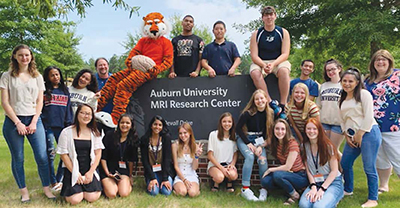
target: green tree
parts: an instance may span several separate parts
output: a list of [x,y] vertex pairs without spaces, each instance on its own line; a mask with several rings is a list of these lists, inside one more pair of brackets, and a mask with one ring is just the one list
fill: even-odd
[[[94,6],[93,0],[19,0],[17,1],[29,2],[33,7],[37,8],[37,13],[42,17],[46,17],[63,16],[67,15],[68,12],[72,11],[76,11],[81,17],[85,17],[86,9]],[[130,12],[129,18],[134,13],[138,12],[139,6],[131,6],[123,0],[102,0],[103,4],[107,3],[112,5],[115,9],[122,9]]]
[[0,33],[0,59],[1,71],[7,71],[11,52],[15,46],[22,43],[30,46],[34,52],[38,68],[41,72],[46,67],[50,65],[55,65],[61,68],[67,75],[79,69],[84,63],[81,56],[77,51],[76,45],[79,45],[80,37],[76,37],[74,30],[75,24],[72,22],[62,22],[58,20],[48,20],[37,16],[37,9],[30,6],[27,2],[18,3],[18,1],[0,1],[0,22],[1,26]]
[[[290,33],[292,41],[292,50],[290,58],[292,62],[292,66],[299,66],[301,59],[309,58],[320,61],[326,60],[332,57],[339,59],[346,67],[352,65],[360,68],[365,72],[371,55],[380,48],[384,48],[390,50],[396,50],[399,46],[400,32],[399,34],[400,16],[400,2],[391,0],[369,0],[347,1],[325,0],[292,0],[284,1],[272,0],[267,3],[276,7],[278,13],[277,24],[286,28]],[[255,20],[246,25],[237,25],[242,31],[253,30],[262,25],[261,20]],[[242,0],[250,7],[260,8],[265,5],[265,1],[259,0]],[[307,57],[295,57],[299,55],[307,55]],[[321,65],[318,69],[322,69]]]

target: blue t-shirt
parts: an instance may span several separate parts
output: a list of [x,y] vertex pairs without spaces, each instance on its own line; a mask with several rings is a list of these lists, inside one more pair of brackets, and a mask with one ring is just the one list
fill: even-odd
[[377,83],[368,84],[369,79],[365,80],[365,86],[368,91],[372,94],[373,100],[374,116],[382,132],[396,132],[400,130],[400,69],[394,69],[394,72],[386,79]]
[[[103,79],[99,77],[98,73],[95,74],[95,75],[97,79],[98,85],[98,89],[99,91],[103,88],[106,83],[108,79],[112,74],[112,73],[107,74],[109,75],[107,79]],[[111,113],[114,106],[113,105],[113,99],[109,101],[106,105],[101,111],[102,111],[106,112]]]
[[227,41],[226,41],[221,44],[217,44],[216,42],[213,42],[209,44],[205,47],[202,55],[202,59],[206,59],[207,60],[209,65],[214,69],[217,75],[227,75],[229,70],[232,66],[235,58],[240,57],[239,53],[236,46],[233,42]]
[[290,85],[290,96],[292,93],[293,87],[298,83],[303,83],[307,86],[309,90],[309,94],[312,96],[317,97],[319,96],[318,84],[310,78],[306,80],[301,80],[300,78],[296,78],[296,79],[291,80]]

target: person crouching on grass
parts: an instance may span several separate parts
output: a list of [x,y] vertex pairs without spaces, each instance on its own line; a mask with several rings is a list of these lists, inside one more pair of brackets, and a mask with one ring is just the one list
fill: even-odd
[[178,128],[179,136],[178,140],[172,145],[172,151],[174,166],[177,175],[175,178],[173,186],[175,193],[180,196],[184,196],[189,195],[189,197],[194,197],[200,194],[199,180],[196,171],[199,165],[199,157],[202,153],[203,144],[201,143],[197,145],[193,133],[192,127],[188,123],[184,123]]
[[232,115],[228,112],[221,114],[218,125],[218,130],[212,131],[209,136],[208,145],[208,159],[209,161],[207,170],[214,182],[214,186],[210,190],[214,192],[218,191],[220,183],[227,179],[226,190],[228,192],[234,192],[232,181],[236,180],[238,176],[237,170],[235,166],[237,159],[237,150],[235,130],[234,125],[234,121]]

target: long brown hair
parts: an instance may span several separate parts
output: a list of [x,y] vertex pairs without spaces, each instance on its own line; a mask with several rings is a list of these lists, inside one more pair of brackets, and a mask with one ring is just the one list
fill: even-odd
[[75,114],[74,121],[73,125],[74,125],[77,131],[77,135],[79,138],[80,131],[80,127],[79,123],[78,118],[77,118],[80,112],[84,106],[90,108],[92,117],[91,121],[87,124],[87,126],[95,136],[100,136],[100,133],[97,128],[96,124],[95,117],[93,109],[90,105],[86,104],[80,104],[77,109],[77,110]]
[[224,112],[220,117],[218,124],[218,131],[217,138],[221,141],[223,141],[224,137],[224,128],[222,126],[222,120],[226,117],[231,117],[232,121],[232,126],[229,130],[229,139],[233,141],[236,141],[235,129],[235,125],[234,120],[230,112]]
[[31,59],[31,60],[28,66],[28,71],[30,75],[34,78],[35,78],[40,75],[39,74],[38,69],[37,71],[35,59],[31,49],[27,45],[23,44],[20,44],[13,49],[11,57],[9,66],[11,71],[11,76],[14,77],[18,76],[20,71],[19,70],[19,64],[16,58],[15,57],[17,52],[22,49],[27,49],[30,51]]
[[[184,129],[190,134],[189,143],[190,154],[192,158],[194,158],[196,150],[196,145],[195,138],[193,132],[193,130],[189,123],[185,123],[187,122],[184,123],[178,127],[178,133],[182,128]],[[183,155],[183,151],[184,143],[179,137],[178,140],[178,157],[182,157]]]
[[389,65],[387,70],[383,78],[386,79],[393,73],[394,63],[394,58],[389,51],[382,49],[377,51],[372,55],[372,56],[368,67],[369,71],[368,83],[371,84],[378,78],[378,73],[376,69],[375,68],[374,63],[379,55],[385,58],[389,61]]
[[[270,139],[272,134],[273,134],[274,118],[274,113],[272,109],[270,108],[268,103],[267,103],[265,108],[266,114],[266,136],[269,137],[265,139]],[[252,95],[249,101],[243,110],[242,113],[247,112],[252,116],[254,116],[257,112],[257,108],[254,102],[255,96],[259,93],[263,94],[265,97],[266,98],[268,97],[265,91],[261,90],[262,89],[257,89]],[[244,129],[244,133],[245,132],[248,130]]]
[[[275,129],[276,124],[281,123],[283,123],[284,124],[286,129],[286,133],[283,139],[282,147],[282,151],[281,154],[284,155],[286,154],[289,144],[291,139],[294,139],[291,132],[290,127],[287,121],[283,119],[280,118],[276,120],[273,126]],[[279,143],[279,141],[274,132],[272,133],[271,146],[271,154],[275,157],[277,157],[278,152],[277,151]]]
[[[319,164],[322,166],[329,162],[332,157],[335,157],[338,161],[339,167],[340,165],[340,157],[337,148],[330,140],[325,133],[325,131],[321,123],[318,119],[314,118],[310,118],[306,121],[305,126],[309,123],[313,123],[317,128],[318,132],[317,141],[318,150],[319,154]],[[307,156],[305,151],[303,148],[302,154],[302,158],[303,162],[307,162]],[[310,143],[308,136],[306,136],[303,141],[303,147],[304,149],[306,142]]]

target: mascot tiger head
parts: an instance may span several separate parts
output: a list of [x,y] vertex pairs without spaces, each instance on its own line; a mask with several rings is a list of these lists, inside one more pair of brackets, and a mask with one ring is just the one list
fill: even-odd
[[155,39],[159,38],[159,37],[163,36],[169,32],[170,27],[166,21],[163,15],[157,12],[154,12],[150,13],[144,17],[143,18],[143,28],[142,30],[145,36]]

